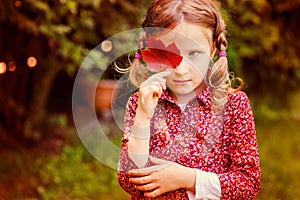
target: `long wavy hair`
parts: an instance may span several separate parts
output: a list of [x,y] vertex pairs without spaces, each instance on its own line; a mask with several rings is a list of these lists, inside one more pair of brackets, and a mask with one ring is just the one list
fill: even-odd
[[[149,36],[154,33],[149,32],[147,28],[156,28],[173,29],[183,21],[189,23],[198,25],[212,30],[213,46],[218,52],[222,52],[226,51],[228,44],[225,34],[225,23],[217,6],[210,0],[153,0],[150,5],[146,15],[142,22],[142,26],[145,31],[141,35],[138,45],[138,49],[142,49],[146,47],[146,42]],[[241,89],[243,85],[242,79],[238,79],[240,84],[238,88],[234,89],[231,88],[231,84],[233,77],[228,70],[228,62],[226,57],[219,57],[213,65],[209,67],[205,80],[212,94],[213,105],[224,105],[227,99],[227,93],[237,91]],[[149,77],[148,71],[140,59],[135,58],[128,69],[129,71],[129,77],[132,83],[138,87],[145,80]]]

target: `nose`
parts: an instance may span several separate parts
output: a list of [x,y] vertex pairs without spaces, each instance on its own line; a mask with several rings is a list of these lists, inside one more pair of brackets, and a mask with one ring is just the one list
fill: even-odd
[[179,66],[176,67],[174,71],[175,71],[176,74],[183,75],[189,72],[188,68],[189,64],[189,63],[186,62],[185,59],[183,59]]

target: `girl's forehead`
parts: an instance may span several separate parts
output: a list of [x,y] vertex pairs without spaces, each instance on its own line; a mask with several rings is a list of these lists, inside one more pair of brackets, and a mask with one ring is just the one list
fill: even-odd
[[165,45],[168,45],[174,42],[179,46],[185,47],[189,46],[193,46],[197,45],[203,48],[211,47],[213,43],[212,35],[212,31],[210,29],[197,25],[184,22],[182,22],[177,26],[173,29],[157,36],[156,38],[161,40]]

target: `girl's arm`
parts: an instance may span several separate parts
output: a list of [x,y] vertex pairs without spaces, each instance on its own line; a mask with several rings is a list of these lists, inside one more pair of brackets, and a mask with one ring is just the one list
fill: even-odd
[[[138,176],[142,173],[133,174],[129,172],[135,169],[144,170],[138,168],[147,167],[151,165],[161,165],[158,162],[159,158],[154,160],[149,158],[149,141],[148,137],[150,136],[149,123],[142,113],[139,114],[138,107],[138,94],[134,94],[129,100],[125,111],[124,132],[122,143],[122,149],[120,154],[118,174],[118,179],[121,186],[124,190],[133,195],[143,197],[143,196],[152,197],[151,195],[158,195],[181,188],[184,188],[190,190],[194,190],[195,186],[195,180],[196,174],[194,169],[184,167],[176,163],[172,163],[172,165],[168,165],[162,169],[155,169],[156,173],[152,177],[158,176],[162,181],[163,179],[166,183],[161,184],[170,187],[168,188],[163,188],[153,193],[147,192],[143,192],[143,188],[140,188],[137,183],[132,184],[130,181],[130,176],[134,177]],[[169,178],[174,176],[176,179]],[[138,116],[142,114],[142,117]]]
[[129,136],[128,147],[128,152],[129,156],[136,165],[140,168],[145,167],[146,164],[148,160],[149,154],[150,129],[150,119],[146,117],[145,118],[146,114],[138,108],[137,109],[137,110],[133,126],[132,127],[131,135]]
[[[190,191],[196,190],[194,193],[189,191],[189,196],[193,199],[253,199],[259,191],[260,185],[260,172],[258,152],[254,122],[253,116],[247,96],[243,92],[241,95],[237,95],[232,99],[230,101],[230,113],[234,113],[231,117],[230,123],[225,130],[225,137],[229,137],[226,145],[228,148],[228,156],[231,161],[231,164],[226,172],[221,174],[212,173],[196,170],[196,179],[191,169],[174,163],[159,170],[154,169],[150,167],[147,169],[133,170],[128,173],[133,177],[129,181],[134,184],[141,185],[136,188],[143,191],[152,191],[144,193],[151,197],[153,197],[178,188],[184,188]],[[191,180],[195,182],[184,182],[182,178],[186,176],[191,177],[185,180]],[[151,190],[150,186],[154,184],[154,188],[160,185],[159,189]]]
[[128,138],[128,150],[129,156],[139,168],[144,167],[147,162],[149,154],[150,127],[150,120],[153,115],[156,106],[159,98],[164,90],[166,89],[165,78],[167,76],[170,74],[170,71],[162,71],[162,72],[155,74],[151,76],[140,85],[138,96],[138,101],[136,107],[136,111],[135,115],[133,119],[134,123],[131,129],[131,134]]
[[[133,170],[129,171],[130,178],[129,181],[135,185],[136,189],[144,191],[144,196],[151,198],[155,198],[168,192],[174,191],[180,189],[184,189],[194,191],[195,187],[195,183],[196,173],[194,169],[183,166],[177,163],[172,162],[152,157],[150,159],[152,164],[155,164],[150,167],[142,168],[143,169]],[[184,190],[180,192],[186,192]],[[183,199],[182,195],[180,199]],[[175,200],[175,197],[171,198]],[[167,198],[170,199],[170,197]]]
[[[150,119],[153,114],[155,108],[157,104],[158,100],[164,89],[166,89],[165,81],[164,77],[171,73],[167,71],[163,71],[152,76],[142,83],[139,89],[139,92],[134,94],[129,100],[126,109],[124,119],[124,132],[122,142],[122,149],[120,154],[118,176],[119,174],[119,181],[124,190],[131,194],[140,195],[143,193],[135,189],[133,185],[129,183],[129,177],[127,173],[129,170],[147,166],[148,157],[149,155],[150,123]],[[148,161],[148,166],[150,163]]]
[[139,168],[136,164],[130,157],[128,151],[128,144],[130,139],[131,141],[132,130],[136,113],[138,102],[138,93],[134,93],[129,99],[125,110],[124,123],[124,133],[122,139],[121,151],[119,156],[118,175],[118,180],[120,184],[120,185],[124,190],[130,194],[138,196],[143,197],[143,192],[140,191],[135,188],[129,181],[128,171],[133,169],[137,169]]
[[256,133],[253,114],[250,105],[248,98],[245,93],[239,91],[236,95],[235,93],[230,100],[229,112],[234,114],[232,115],[230,125],[227,126],[228,137],[230,137],[228,146],[229,156],[231,161],[231,165],[226,173],[218,174],[221,186],[222,199],[254,199],[260,189],[260,182],[261,174]]

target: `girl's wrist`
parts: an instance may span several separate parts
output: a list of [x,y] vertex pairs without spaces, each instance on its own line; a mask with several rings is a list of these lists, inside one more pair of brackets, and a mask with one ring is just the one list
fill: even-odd
[[145,127],[150,126],[150,122],[151,118],[149,115],[144,112],[139,110],[138,108],[136,114],[134,124],[135,125],[139,127]]
[[185,166],[183,172],[185,174],[181,177],[184,177],[183,182],[182,188],[186,189],[192,192],[196,191],[195,190],[196,178],[196,173],[195,169],[186,167]]
[[149,126],[141,127],[134,124],[132,127],[131,137],[138,139],[148,140],[150,137],[150,128]]

